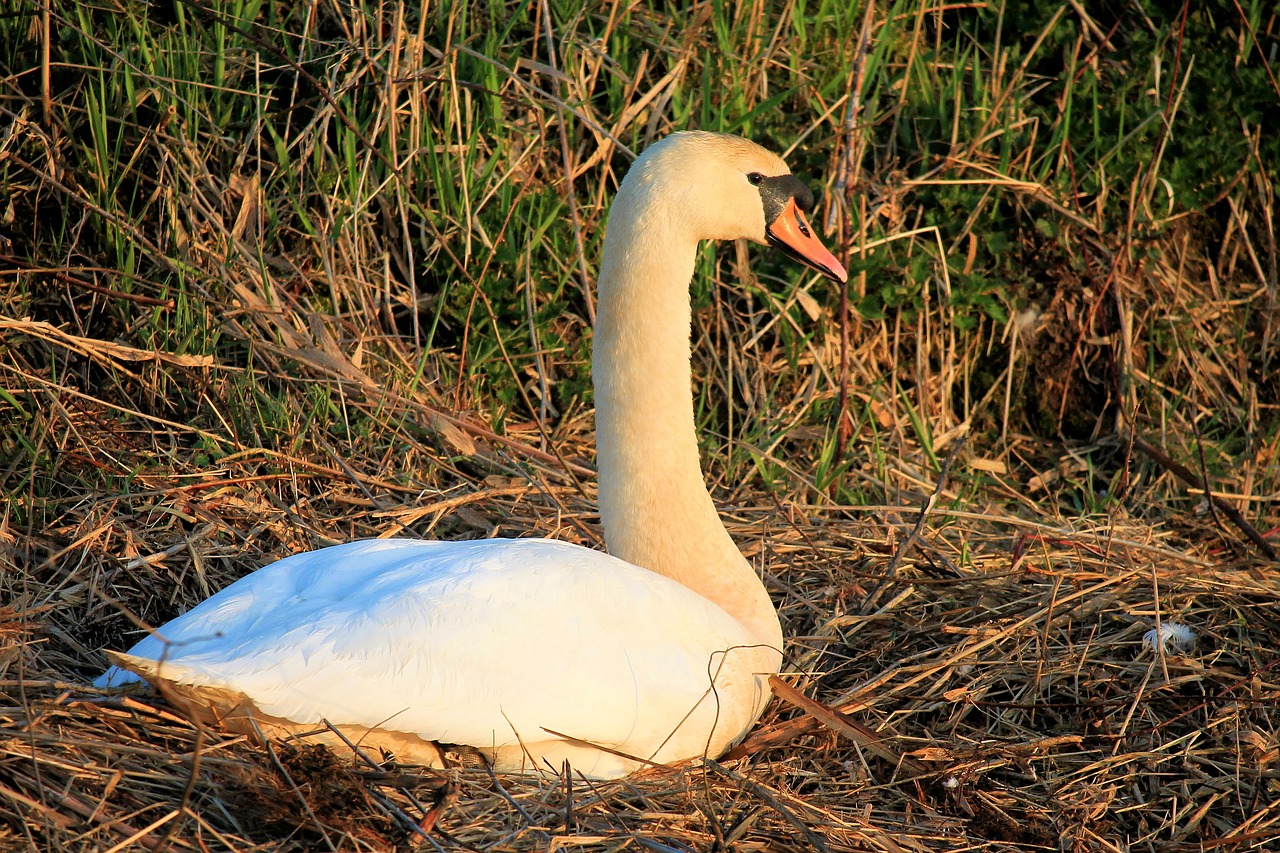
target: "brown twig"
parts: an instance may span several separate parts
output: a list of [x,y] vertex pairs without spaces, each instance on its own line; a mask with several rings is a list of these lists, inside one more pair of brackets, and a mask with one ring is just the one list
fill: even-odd
[[[857,122],[861,113],[865,63],[869,51],[875,3],[871,0],[865,9],[850,78],[849,97],[842,130],[843,151],[838,163],[835,202],[829,209],[827,228],[831,229],[836,211],[840,211],[840,244],[843,256],[849,257],[852,251],[852,212],[849,202],[851,187],[856,184],[860,168],[856,152],[863,150],[856,137]],[[848,408],[850,376],[849,366],[850,328],[848,282],[840,286],[838,317],[840,340],[839,384],[837,414],[837,440],[836,459],[843,459],[853,428]]]
[[775,674],[768,679],[775,694],[781,700],[798,708],[821,725],[854,741],[860,749],[874,754],[894,767],[905,769],[913,776],[928,776],[932,771],[919,762],[892,749],[885,744],[885,738],[879,733],[860,723],[838,710],[809,698]]
[[[561,155],[564,165],[564,198],[569,211],[577,251],[575,252],[580,279],[579,284],[590,323],[595,324],[595,306],[590,277],[586,266],[586,249],[583,237],[583,224],[578,210],[574,182],[575,168],[569,138],[569,130],[565,118],[565,109],[558,99],[556,103],[557,124],[560,142]],[[542,0],[540,14],[544,29],[548,63],[553,71],[559,71],[552,26],[552,14],[548,0]],[[560,84],[558,80],[556,84],[558,95]]]
[[808,843],[808,849],[825,853],[829,850],[823,839],[814,832],[812,828],[798,817],[791,809],[784,805],[776,794],[757,782],[736,773],[714,761],[707,760],[706,765],[718,773],[741,784],[770,806],[789,823],[803,834]]
[[896,575],[897,571],[910,548],[919,540],[925,523],[929,514],[935,506],[945,486],[952,464],[967,443],[967,436],[961,436],[956,442],[942,465],[933,491],[922,503],[916,522],[908,536],[900,542],[880,581],[867,596],[863,606],[864,612],[869,611],[876,603],[889,583]]
[[[136,304],[167,309],[173,309],[175,305],[174,299],[162,299],[138,294],[126,293],[85,280],[72,275],[64,269],[34,266],[12,256],[0,255],[0,263],[7,265],[28,273],[51,275],[66,284],[114,298],[132,302]],[[131,276],[127,273],[113,270],[102,270],[113,276],[141,280],[136,276]],[[0,275],[4,275],[12,271],[0,269]]]
[[51,90],[51,8],[53,0],[42,0],[40,25],[41,39],[41,54],[40,67],[42,118],[47,131],[54,132],[52,99]]
[[1272,562],[1280,562],[1280,556],[1267,540],[1243,516],[1232,504],[1212,493],[1207,482],[1197,477],[1193,471],[1170,457],[1167,453],[1136,435],[1132,435],[1132,445],[1188,485],[1202,490],[1207,500],[1215,507],[1221,510]]

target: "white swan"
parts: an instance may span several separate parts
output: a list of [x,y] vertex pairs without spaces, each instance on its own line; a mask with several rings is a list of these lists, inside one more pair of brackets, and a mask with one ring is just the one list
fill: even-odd
[[560,770],[565,760],[587,777],[614,778],[649,764],[721,754],[748,731],[770,698],[767,677],[780,669],[782,637],[778,616],[763,586],[722,525],[701,477],[691,399],[689,287],[699,240],[746,238],[773,245],[840,282],[846,271],[810,232],[804,217],[813,197],[776,155],[740,138],[701,132],[676,133],[649,147],[626,175],[612,207],[601,268],[593,369],[596,393],[600,508],[610,555],[557,541],[535,539],[460,541],[364,540],[288,557],[237,581],[136,644],[128,654],[107,653],[115,665],[95,682],[102,688],[146,679],[191,715],[237,730],[277,736],[319,730],[334,743],[326,722],[367,748],[386,747],[402,761],[438,763],[435,742],[476,746],[502,771]]

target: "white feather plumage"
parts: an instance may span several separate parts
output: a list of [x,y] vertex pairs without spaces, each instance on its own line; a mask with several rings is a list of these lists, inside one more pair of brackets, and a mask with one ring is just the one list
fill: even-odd
[[1145,647],[1154,651],[1160,649],[1166,654],[1190,650],[1195,645],[1197,638],[1197,632],[1189,626],[1175,622],[1162,622],[1159,628],[1150,629],[1144,634],[1143,643]]
[[[320,724],[325,719],[369,728],[384,727],[440,742],[509,748],[548,740],[547,730],[626,752],[629,743],[664,744],[653,754],[636,756],[660,763],[702,753],[707,739],[722,740],[752,721],[768,696],[751,674],[769,664],[740,624],[719,607],[671,580],[598,552],[553,540],[479,540],[469,542],[366,540],[291,556],[248,575],[141,641],[129,653],[161,662],[161,676],[182,683],[245,692],[263,712],[300,723]],[[96,682],[101,688],[139,681],[138,676],[113,666]],[[574,768],[589,775],[609,775],[616,761],[602,754],[600,765]],[[704,650],[736,649],[727,663]],[[721,738],[711,737],[711,721],[720,714]],[[507,613],[512,619],[482,618],[484,614]],[[500,666],[491,659],[495,649],[503,650]],[[714,671],[718,696],[709,693]]]

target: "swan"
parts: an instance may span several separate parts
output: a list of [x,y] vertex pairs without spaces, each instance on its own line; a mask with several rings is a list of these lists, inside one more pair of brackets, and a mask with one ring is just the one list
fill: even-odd
[[770,699],[767,677],[780,669],[783,637],[778,616],[765,588],[720,521],[701,474],[691,396],[689,288],[699,241],[746,238],[778,249],[840,283],[846,270],[813,235],[804,215],[814,198],[777,155],[740,137],[692,131],[675,133],[649,146],[628,171],[611,209],[601,264],[593,360],[601,517],[609,553],[544,539],[458,541],[364,540],[293,555],[249,574],[143,638],[127,653],[105,652],[113,665],[94,684],[103,688],[147,681],[188,716],[235,731],[281,738],[306,733],[337,746],[339,733],[376,756],[379,747],[408,762],[441,765],[440,743],[474,746],[500,772],[560,772],[566,762],[587,778],[616,778],[647,766],[722,754],[746,733]]

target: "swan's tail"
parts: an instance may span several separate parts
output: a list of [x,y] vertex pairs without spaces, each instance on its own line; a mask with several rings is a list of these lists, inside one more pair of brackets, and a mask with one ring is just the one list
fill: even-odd
[[103,653],[113,665],[93,683],[99,687],[116,687],[145,682],[162,694],[167,701],[189,718],[204,724],[224,727],[245,734],[243,722],[254,708],[252,701],[241,692],[195,682],[206,680],[198,674],[173,661],[161,661],[126,653],[107,650]]

